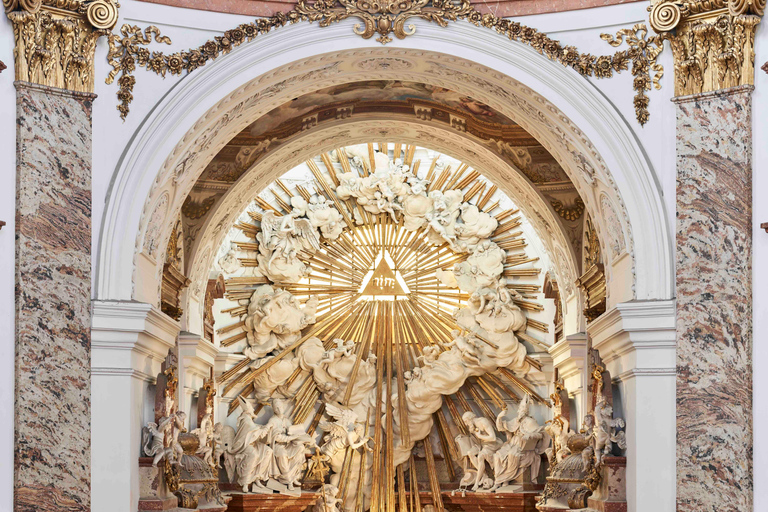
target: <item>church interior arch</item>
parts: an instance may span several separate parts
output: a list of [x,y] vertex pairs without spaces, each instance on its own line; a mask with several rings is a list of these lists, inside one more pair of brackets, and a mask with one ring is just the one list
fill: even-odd
[[[522,476],[512,466],[509,482],[473,472],[457,446],[470,420],[461,411],[492,421],[518,407],[543,425],[558,399],[556,418],[566,406],[576,428],[592,393],[568,394],[565,386],[585,388],[583,367],[600,362],[582,354],[582,366],[554,375],[550,349],[610,307],[638,296],[638,272],[648,263],[636,251],[636,230],[617,181],[590,139],[553,104],[526,85],[470,62],[431,52],[358,50],[318,55],[284,65],[247,82],[210,108],[179,140],[137,139],[122,161],[113,203],[108,207],[104,244],[109,244],[117,211],[134,211],[136,242],[129,259],[102,244],[99,291],[108,294],[130,261],[133,300],[151,304],[179,322],[179,347],[211,343],[217,348],[207,374],[191,366],[180,373],[180,408],[188,412],[187,429],[217,423],[234,444],[243,422],[267,426],[269,408],[287,431],[305,429],[301,451],[326,438],[308,439],[342,426],[363,440],[369,431],[388,446],[387,460],[327,452],[332,476],[328,492],[341,493],[344,510],[366,509],[395,488],[390,473],[395,472],[400,499],[411,481],[429,483],[433,497],[451,486],[499,488]],[[149,180],[144,203],[121,197],[120,176],[143,162],[142,148],[161,166]],[[395,251],[393,239],[449,264],[425,270],[400,267],[423,256]],[[419,383],[441,381],[435,366],[464,376],[418,396]],[[394,301],[380,300],[368,291],[371,280],[395,286]],[[398,399],[381,410],[382,378],[397,387]],[[206,395],[217,417],[192,416]],[[416,197],[429,212],[409,217],[403,212]],[[234,466],[222,478],[241,483],[249,478]],[[494,250],[504,255],[490,265],[480,253]],[[249,492],[266,492],[255,480],[242,487]],[[278,462],[295,473],[295,456]],[[352,192],[338,193],[343,173]],[[388,345],[374,343],[377,334],[396,340]],[[362,315],[363,321],[338,322],[346,315]],[[447,192],[450,213],[440,222]],[[409,316],[420,319],[401,328],[397,324]],[[354,382],[366,384],[352,401]],[[421,443],[431,433],[440,444]],[[335,354],[345,369],[332,369]],[[349,499],[358,484],[361,500]],[[543,486],[536,475],[527,485]]]

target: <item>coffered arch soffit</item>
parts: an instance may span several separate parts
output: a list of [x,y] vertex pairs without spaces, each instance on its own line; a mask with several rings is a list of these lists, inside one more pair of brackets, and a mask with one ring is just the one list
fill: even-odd
[[[231,80],[239,68],[253,75],[252,65],[262,50],[248,44],[185,81],[174,93],[167,96],[144,125],[144,133],[135,138],[120,164],[105,217],[105,226],[100,251],[98,295],[120,297],[128,248],[121,245],[127,223],[137,234],[135,248],[131,250],[134,267],[133,283],[137,282],[138,273],[146,274],[149,265],[137,263],[142,256],[155,266],[157,280],[171,223],[166,218],[178,218],[182,204],[209,161],[230,139],[253,121],[292,98],[323,87],[356,80],[407,80],[441,86],[479,100],[515,120],[549,150],[572,180],[601,231],[605,231],[597,202],[604,194],[616,207],[620,224],[613,232],[623,235],[625,251],[635,260],[632,227],[627,221],[626,207],[615,183],[597,150],[583,133],[558,108],[530,88],[500,72],[460,58],[424,50],[381,48],[353,49],[312,56],[273,69],[232,89]],[[619,169],[622,183],[638,182],[643,186],[637,195],[628,187],[630,196],[651,197],[649,210],[653,225],[662,227],[664,233],[650,237],[651,253],[643,262],[646,269],[654,259],[662,268],[662,287],[651,285],[654,294],[666,294],[668,244],[660,198],[654,196],[653,177],[635,142],[612,108],[574,76],[527,49],[501,41],[509,52],[497,67],[508,70],[513,61],[532,74],[547,71],[550,84],[552,77],[571,84],[558,99],[587,117],[590,131],[601,135],[614,126],[618,144],[600,138],[601,146],[610,148],[611,158],[627,162],[629,169]],[[480,46],[470,26],[454,31],[449,41],[426,25],[422,31],[422,46],[429,47],[438,42],[448,51],[454,44],[468,50]],[[225,90],[232,91],[198,118],[174,146],[170,132],[179,133],[181,121],[198,109],[205,92]],[[345,32],[331,28],[321,36],[343,47]],[[287,30],[273,37],[297,44],[301,42]],[[142,204],[138,192],[143,186],[149,196]],[[163,165],[153,165],[162,154],[166,147]],[[638,197],[632,197],[633,211],[638,211]],[[132,298],[148,300],[133,291]],[[279,43],[269,51],[278,52]]]

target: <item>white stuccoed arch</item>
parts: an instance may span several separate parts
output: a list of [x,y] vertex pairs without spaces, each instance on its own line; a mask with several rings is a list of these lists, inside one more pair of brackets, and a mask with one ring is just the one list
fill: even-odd
[[[256,79],[294,61],[307,61],[327,53],[358,49],[383,50],[374,40],[363,40],[352,32],[352,20],[326,28],[320,29],[303,23],[275,30],[192,73],[167,94],[142,125],[121,159],[108,198],[98,252],[95,289],[97,299],[147,299],[135,293],[135,287],[156,286],[158,264],[147,257],[143,267],[137,261],[151,209],[160,191],[170,194],[168,213],[174,217],[204,164],[232,135],[248,124],[252,119],[237,119],[209,134],[193,170],[180,165],[191,145],[205,129],[226,113]],[[452,56],[465,67],[474,63],[489,68],[498,79],[510,77],[541,98],[539,107],[550,115],[564,120],[564,133],[533,133],[563,163],[583,197],[591,214],[600,221],[597,197],[601,191],[610,191],[625,212],[627,225],[622,227],[634,270],[634,298],[639,300],[671,298],[673,287],[672,244],[660,191],[650,164],[627,124],[613,106],[586,80],[571,70],[542,56],[526,46],[500,37],[489,37],[489,31],[464,22],[454,23],[445,29],[416,19],[417,34],[390,44],[384,51],[392,55],[401,49]],[[601,188],[592,190],[587,180],[574,174],[574,164],[565,162],[556,145],[562,142],[586,157],[599,176],[602,169]],[[169,232],[158,233],[160,252],[154,256],[160,261]],[[525,120],[518,115],[511,117],[527,128]]]

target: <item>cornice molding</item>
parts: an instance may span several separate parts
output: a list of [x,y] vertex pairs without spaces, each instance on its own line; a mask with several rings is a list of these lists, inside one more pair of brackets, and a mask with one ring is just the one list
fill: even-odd
[[567,379],[582,374],[587,358],[587,339],[585,334],[581,333],[577,333],[569,336],[550,347],[548,351],[552,358],[553,367],[558,369],[559,377],[563,379]]
[[133,301],[92,301],[92,346],[94,350],[135,352],[160,362],[164,360],[169,350],[174,348],[180,328],[178,322],[174,321],[150,304]]
[[[657,371],[655,367],[645,367],[651,364],[665,364],[674,363],[674,356],[676,345],[675,300],[666,300],[662,301],[632,301],[618,304],[587,326],[592,340],[592,347],[598,350],[606,363],[633,355],[633,371]],[[638,355],[641,350],[644,354]]]

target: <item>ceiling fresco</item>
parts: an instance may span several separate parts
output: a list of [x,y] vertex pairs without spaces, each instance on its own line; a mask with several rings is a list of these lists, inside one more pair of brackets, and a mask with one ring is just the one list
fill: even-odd
[[263,157],[284,143],[321,124],[343,122],[351,118],[368,118],[385,116],[395,122],[399,118],[444,126],[458,131],[492,150],[525,176],[545,197],[552,206],[576,254],[581,254],[584,205],[571,181],[553,156],[533,137],[514,121],[492,107],[451,90],[421,83],[395,80],[368,80],[348,83],[319,90],[297,97],[264,115],[233,138],[208,164],[183,206],[182,213],[185,229],[185,243],[191,245],[209,212],[234,182]]

